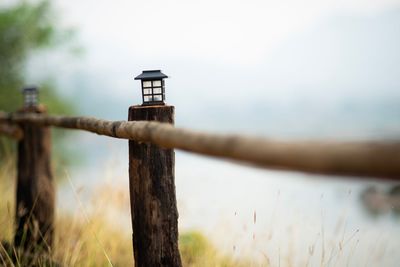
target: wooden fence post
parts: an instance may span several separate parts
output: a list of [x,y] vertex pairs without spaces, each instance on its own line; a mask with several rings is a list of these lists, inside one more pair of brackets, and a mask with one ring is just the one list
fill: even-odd
[[[15,213],[17,227],[14,238],[14,245],[36,255],[45,252],[50,252],[53,240],[54,224],[55,194],[53,182],[53,177],[50,164],[51,160],[50,155],[51,145],[50,128],[26,123],[22,123],[20,126],[23,132],[23,137],[18,143],[16,207],[16,215]],[[27,106],[18,112],[25,113],[46,113],[44,106]]]
[[[135,262],[135,267],[178,266],[182,266],[178,246],[178,214],[176,202],[174,175],[174,167],[175,161],[173,149],[164,149],[152,144],[142,143],[130,140],[129,143],[129,179],[131,212],[133,233],[133,246]],[[128,121],[134,121],[143,120],[164,122],[174,124],[174,106],[169,106],[157,105],[155,106],[131,106],[129,109],[129,114]]]

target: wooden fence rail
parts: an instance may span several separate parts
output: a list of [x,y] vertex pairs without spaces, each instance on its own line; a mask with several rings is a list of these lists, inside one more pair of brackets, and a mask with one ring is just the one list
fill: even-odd
[[29,253],[38,248],[44,253],[51,253],[54,228],[54,196],[55,192],[51,167],[51,147],[49,126],[83,130],[102,135],[129,140],[129,184],[132,227],[133,233],[132,237],[135,267],[160,266],[182,267],[178,244],[178,214],[176,203],[174,172],[174,149],[178,149],[204,155],[218,157],[266,168],[306,172],[320,174],[370,177],[384,179],[400,180],[400,140],[395,142],[382,141],[378,142],[335,142],[311,141],[305,142],[283,141],[237,135],[212,134],[174,127],[174,107],[165,105],[141,106],[130,106],[128,114],[129,121],[110,121],[87,117],[52,116],[46,113],[44,106],[28,106],[14,113],[0,112],[0,132],[18,140],[17,188],[15,220],[17,226],[14,237],[14,246],[22,248]]
[[138,141],[138,142],[151,143],[166,148],[174,148],[205,155],[229,159],[268,168],[323,174],[351,176],[365,176],[379,178],[400,180],[400,141],[341,142],[307,141],[298,142],[292,141],[280,141],[271,139],[247,137],[239,135],[231,135],[213,134],[178,128],[170,124],[151,121],[110,121],[87,117],[50,116],[31,113],[10,113],[0,112],[0,122],[15,123],[29,123],[41,126],[52,126],[89,131],[101,135]]

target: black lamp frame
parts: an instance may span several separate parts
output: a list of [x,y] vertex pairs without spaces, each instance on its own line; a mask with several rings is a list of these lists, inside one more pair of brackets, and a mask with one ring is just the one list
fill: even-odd
[[[141,80],[142,90],[142,99],[143,105],[152,105],[156,104],[161,105],[159,104],[164,105],[165,97],[165,84],[163,79],[155,79],[149,80],[151,79]],[[153,85],[157,82],[160,82],[160,86],[157,86]],[[150,86],[145,86],[145,82],[146,83],[150,81]],[[155,100],[156,96],[161,98],[161,100]],[[159,92],[154,92],[157,90]]]
[[26,107],[30,107],[37,106],[38,102],[38,91],[36,87],[28,87],[23,89],[24,102],[24,106]]

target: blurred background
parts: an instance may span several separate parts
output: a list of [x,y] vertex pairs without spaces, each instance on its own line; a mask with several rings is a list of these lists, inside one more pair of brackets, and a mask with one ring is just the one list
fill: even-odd
[[[169,1],[77,1],[25,1],[1,0],[0,5],[0,110],[13,111],[23,105],[20,89],[28,83],[41,87],[40,98],[52,114],[84,115],[113,120],[126,120],[129,105],[141,104],[140,83],[132,79],[144,70],[159,69],[171,77],[166,81],[166,103],[176,106],[176,126],[222,133],[231,132],[289,140],[325,139],[332,140],[399,140],[400,133],[400,0],[296,1],[237,0]],[[389,181],[385,183],[357,178],[353,180],[296,173],[261,170],[176,151],[176,188],[178,203],[180,232],[197,231],[205,235],[216,248],[234,259],[251,259],[251,263],[278,266],[396,266],[400,259],[400,216],[399,186]],[[129,234],[131,230],[128,197],[128,141],[63,130],[54,132],[59,212],[71,212],[84,206],[88,211],[102,203],[101,209],[110,216],[111,223]],[[112,188],[121,210],[107,202],[104,188]],[[12,155],[13,145],[2,138],[1,156]]]

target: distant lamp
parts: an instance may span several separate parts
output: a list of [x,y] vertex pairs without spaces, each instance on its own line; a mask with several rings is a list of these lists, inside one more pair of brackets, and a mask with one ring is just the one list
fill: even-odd
[[24,106],[27,107],[34,107],[38,105],[38,91],[36,87],[27,87],[23,89],[24,102]]
[[141,80],[142,94],[143,105],[164,105],[165,96],[165,92],[164,79],[169,77],[164,74],[159,70],[145,70],[139,75],[134,80]]

